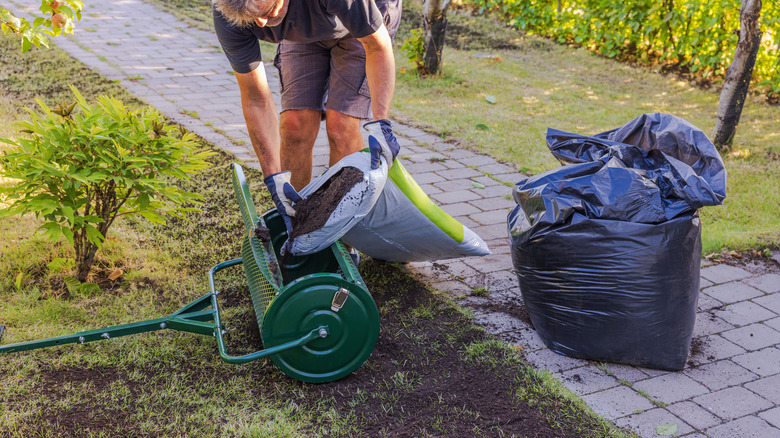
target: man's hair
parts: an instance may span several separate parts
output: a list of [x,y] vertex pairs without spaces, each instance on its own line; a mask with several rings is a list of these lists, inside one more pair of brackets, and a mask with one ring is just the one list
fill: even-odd
[[216,10],[220,12],[230,24],[240,27],[246,27],[252,25],[263,10],[266,9],[266,5],[270,0],[213,0],[213,4]]

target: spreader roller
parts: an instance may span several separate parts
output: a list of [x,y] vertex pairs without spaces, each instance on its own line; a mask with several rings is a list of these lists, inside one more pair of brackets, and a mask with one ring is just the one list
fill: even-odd
[[287,237],[283,218],[274,210],[267,212],[258,223],[269,230],[270,240],[263,242],[254,235],[258,219],[241,167],[233,164],[233,182],[247,233],[242,246],[242,259],[263,343],[266,349],[302,338],[315,331],[321,336],[301,346],[270,357],[280,370],[297,379],[312,382],[332,381],[348,375],[357,368],[369,357],[375,346],[379,332],[379,315],[375,304],[349,254],[341,242],[336,242],[325,250],[307,256],[282,256],[279,251]]

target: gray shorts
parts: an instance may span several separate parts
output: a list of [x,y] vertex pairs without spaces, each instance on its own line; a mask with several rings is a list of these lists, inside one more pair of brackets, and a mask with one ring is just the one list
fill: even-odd
[[[327,108],[356,118],[367,119],[371,117],[370,95],[365,70],[365,54],[362,44],[354,37],[348,36],[343,38],[309,43],[300,43],[284,40],[278,45],[274,63],[279,72],[281,87],[281,111],[303,109],[311,109],[323,111]],[[386,27],[392,39],[398,27],[401,13],[401,1],[396,2],[391,0],[380,6]]]

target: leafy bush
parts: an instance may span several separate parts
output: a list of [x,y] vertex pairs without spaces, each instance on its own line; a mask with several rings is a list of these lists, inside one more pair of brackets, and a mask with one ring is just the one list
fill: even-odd
[[424,63],[425,39],[425,31],[422,29],[411,29],[411,36],[403,43],[402,48],[406,53],[407,59],[415,65],[418,71],[422,71]]
[[[631,59],[649,62],[658,60],[674,64],[704,76],[722,76],[731,63],[738,39],[737,31],[740,27],[740,2],[725,0],[665,0],[661,1],[641,0],[466,0],[482,11],[493,10],[503,14],[511,25],[532,33],[555,39],[560,42],[576,43],[606,56]],[[780,9],[770,0],[763,3],[761,26],[764,33],[753,76],[755,84],[767,87],[768,94],[780,94]]]
[[185,206],[198,203],[201,198],[198,194],[186,192],[168,183],[167,179],[187,179],[191,174],[208,167],[206,159],[212,153],[194,151],[197,146],[191,133],[180,133],[180,138],[173,135],[180,130],[165,124],[163,117],[153,108],[130,111],[118,100],[100,95],[97,105],[90,105],[75,88],[71,87],[77,101],[70,104],[62,103],[53,110],[38,99],[42,114],[26,109],[32,118],[18,123],[30,138],[14,140],[0,139],[13,147],[0,158],[0,175],[13,180],[10,186],[0,188],[0,194],[7,205],[0,210],[1,215],[32,214],[44,220],[40,228],[47,238],[57,242],[63,235],[75,250],[75,263],[78,281],[86,281],[96,253],[117,217],[125,215],[140,215],[154,223],[164,224],[166,215],[184,218],[187,213],[198,209]]

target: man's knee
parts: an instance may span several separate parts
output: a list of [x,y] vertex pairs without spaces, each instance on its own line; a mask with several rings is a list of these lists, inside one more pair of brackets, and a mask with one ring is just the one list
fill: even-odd
[[311,110],[290,110],[282,113],[280,126],[283,142],[297,147],[312,146],[318,132],[321,119],[319,111]]
[[335,147],[340,148],[343,146],[352,145],[358,142],[362,144],[362,140],[360,137],[360,119],[342,114],[335,111],[328,111],[326,122],[327,133],[331,148]]

